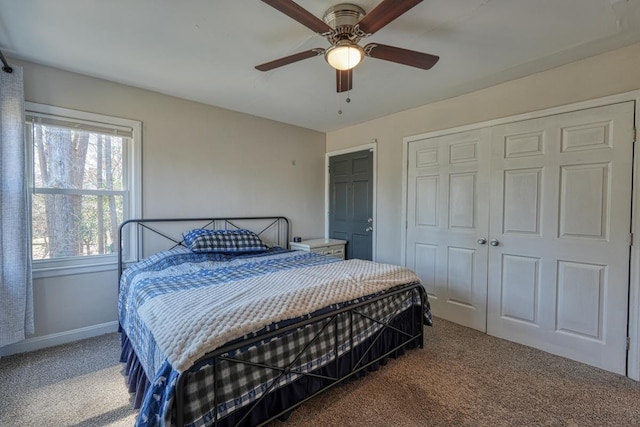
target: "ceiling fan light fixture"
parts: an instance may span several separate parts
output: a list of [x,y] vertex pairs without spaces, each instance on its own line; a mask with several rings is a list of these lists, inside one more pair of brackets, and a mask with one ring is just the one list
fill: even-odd
[[364,57],[364,50],[359,45],[348,40],[342,40],[325,51],[325,60],[334,68],[338,70],[349,70],[354,68],[361,62]]

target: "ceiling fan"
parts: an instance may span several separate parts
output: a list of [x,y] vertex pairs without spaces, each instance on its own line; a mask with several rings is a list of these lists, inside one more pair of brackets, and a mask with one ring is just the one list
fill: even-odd
[[368,13],[356,5],[347,3],[339,4],[328,9],[321,20],[291,0],[262,0],[262,1],[328,39],[331,46],[327,48],[316,48],[281,58],[254,67],[261,71],[268,71],[286,65],[319,55],[324,55],[327,62],[336,69],[337,92],[343,92],[353,89],[353,69],[367,56],[427,70],[434,66],[439,60],[438,56],[406,49],[375,43],[371,43],[361,47],[358,43],[361,39],[370,36],[423,0],[384,0]]

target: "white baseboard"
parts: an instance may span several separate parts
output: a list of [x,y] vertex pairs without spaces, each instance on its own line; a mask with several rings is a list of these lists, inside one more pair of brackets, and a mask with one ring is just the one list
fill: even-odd
[[114,321],[104,323],[62,332],[35,337],[26,339],[17,343],[0,348],[0,357],[21,353],[33,351],[45,348],[59,345],[97,336],[108,333],[116,332],[118,329],[118,321]]

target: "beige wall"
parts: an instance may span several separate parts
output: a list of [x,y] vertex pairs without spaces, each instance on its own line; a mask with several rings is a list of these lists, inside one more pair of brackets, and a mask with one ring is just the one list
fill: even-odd
[[[369,143],[374,139],[378,140],[377,163],[377,261],[401,263],[402,186],[403,137],[480,122],[640,89],[640,43],[625,48],[613,51],[530,76],[457,97],[401,112],[327,134],[327,152]],[[424,79],[428,84],[428,73]]]
[[[318,132],[98,79],[21,61],[10,61],[24,67],[25,97],[27,101],[138,120],[143,122],[143,213],[145,217],[285,215],[292,221],[292,233],[303,236],[320,236],[323,232],[324,171],[325,134]],[[116,321],[117,282],[115,267],[113,271],[38,279],[34,281],[35,335],[66,334],[75,330]]]

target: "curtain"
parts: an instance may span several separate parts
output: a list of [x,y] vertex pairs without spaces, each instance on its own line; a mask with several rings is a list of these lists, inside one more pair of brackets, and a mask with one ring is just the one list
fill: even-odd
[[23,72],[21,67],[13,66],[13,73],[0,71],[0,215],[0,347],[23,340],[27,334],[33,334],[34,329],[33,314],[33,294],[31,270],[30,239],[30,216],[28,201],[25,134]]

